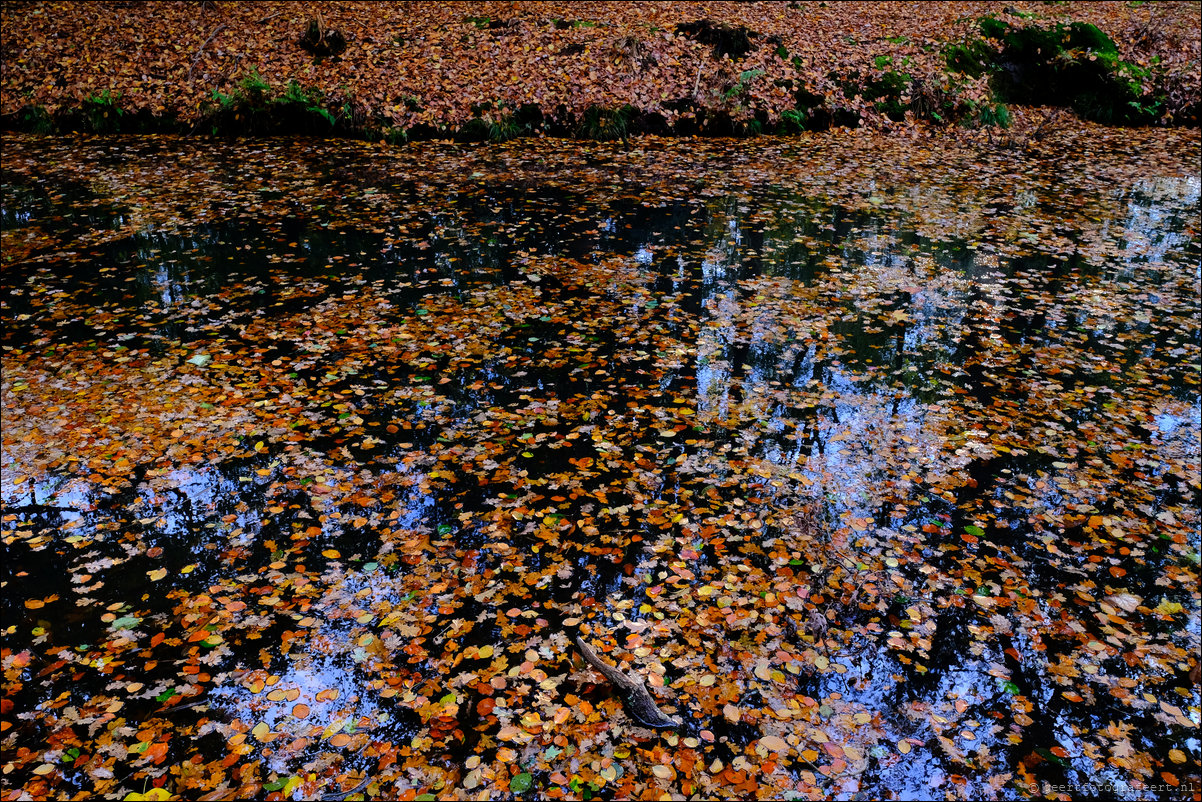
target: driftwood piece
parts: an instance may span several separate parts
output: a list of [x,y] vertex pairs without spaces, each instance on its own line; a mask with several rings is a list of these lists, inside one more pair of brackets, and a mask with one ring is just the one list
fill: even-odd
[[668,716],[661,711],[641,678],[629,675],[605,662],[586,644],[581,636],[577,635],[575,639],[575,645],[587,663],[606,677],[616,688],[629,715],[640,725],[652,728],[667,729],[677,729],[683,725],[680,719]]

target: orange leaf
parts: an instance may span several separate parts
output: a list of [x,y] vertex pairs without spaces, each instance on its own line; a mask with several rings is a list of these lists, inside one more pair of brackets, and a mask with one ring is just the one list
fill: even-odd
[[143,754],[144,758],[149,761],[155,763],[161,762],[166,755],[168,750],[168,743],[157,742],[150,745]]
[[822,744],[822,749],[833,758],[838,759],[844,757],[844,750],[838,745],[832,742],[827,742]]

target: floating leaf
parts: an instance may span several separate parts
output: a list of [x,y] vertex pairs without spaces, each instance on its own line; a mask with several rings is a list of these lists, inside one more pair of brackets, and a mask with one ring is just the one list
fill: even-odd
[[789,747],[787,742],[777,736],[772,735],[768,735],[759,740],[760,745],[773,752],[782,752],[787,751]]

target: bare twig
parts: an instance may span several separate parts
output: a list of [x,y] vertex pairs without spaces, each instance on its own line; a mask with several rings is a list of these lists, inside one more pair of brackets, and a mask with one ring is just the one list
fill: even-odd
[[189,69],[187,76],[187,81],[190,88],[191,84],[193,70],[204,50],[223,29],[227,26],[223,23],[217,26],[217,27],[205,42],[201,45],[196,54]]

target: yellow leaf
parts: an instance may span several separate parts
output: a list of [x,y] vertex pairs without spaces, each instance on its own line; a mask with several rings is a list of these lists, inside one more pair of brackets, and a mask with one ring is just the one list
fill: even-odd
[[486,645],[479,648],[478,653],[480,658],[486,659],[492,657],[494,653],[494,647],[491,645]]
[[1187,762],[1187,757],[1184,752],[1178,749],[1171,749],[1168,754],[1170,760],[1174,763],[1181,764]]
[[251,730],[251,734],[258,740],[262,742],[267,737],[270,732],[270,727],[264,722],[260,722]]
[[1177,614],[1181,612],[1183,608],[1181,604],[1176,602],[1171,602],[1166,599],[1161,601],[1159,605],[1155,608],[1155,612],[1167,615]]
[[147,572],[148,577],[153,581],[158,581],[166,577],[168,572],[166,568],[159,568]]
[[339,551],[335,549],[327,549],[322,552],[323,556],[330,559],[336,559],[341,556]]
[[897,742],[897,747],[898,751],[902,754],[908,754],[911,750],[911,745],[908,740],[903,739]]
[[661,764],[657,764],[652,767],[652,773],[658,778],[668,780],[672,778],[673,772],[670,767]]

